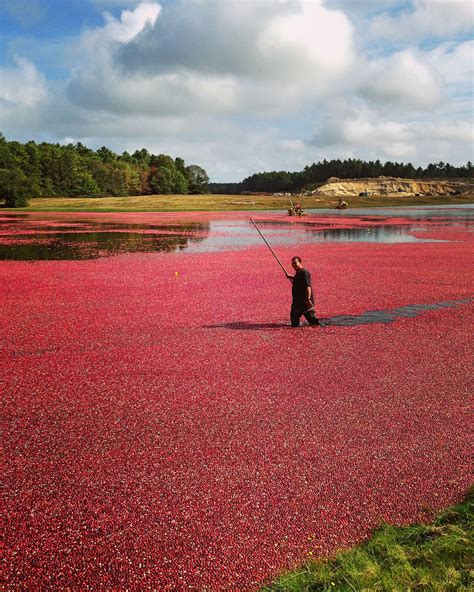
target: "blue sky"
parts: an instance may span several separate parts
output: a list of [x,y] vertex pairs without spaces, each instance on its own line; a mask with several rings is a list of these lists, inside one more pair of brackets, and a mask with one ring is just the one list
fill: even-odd
[[201,0],[134,1],[110,0],[0,0],[0,129],[9,140],[28,141],[81,142],[93,148],[105,145],[119,152],[145,147],[152,152],[184,157],[187,163],[203,165],[213,181],[235,181],[260,170],[298,170],[322,158],[356,158],[405,161],[419,166],[442,160],[457,164],[472,160],[473,4],[470,0]]

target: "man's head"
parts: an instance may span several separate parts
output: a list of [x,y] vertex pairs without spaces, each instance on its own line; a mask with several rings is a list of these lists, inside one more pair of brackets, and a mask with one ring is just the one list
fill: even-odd
[[294,256],[291,260],[291,264],[293,268],[297,271],[302,268],[302,261],[300,257],[298,256]]

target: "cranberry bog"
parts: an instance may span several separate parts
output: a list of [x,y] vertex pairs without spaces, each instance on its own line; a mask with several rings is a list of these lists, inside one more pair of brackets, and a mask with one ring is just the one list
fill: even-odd
[[7,589],[254,590],[309,557],[324,557],[365,539],[382,520],[400,525],[429,519],[432,513],[460,500],[472,482],[469,412],[472,394],[474,209],[462,207],[353,213],[317,212],[296,221],[278,213],[251,214],[285,264],[297,254],[312,274],[317,313],[326,326],[289,328],[290,284],[244,213],[82,214],[4,214],[0,220],[0,245],[4,442],[5,549],[4,576]]

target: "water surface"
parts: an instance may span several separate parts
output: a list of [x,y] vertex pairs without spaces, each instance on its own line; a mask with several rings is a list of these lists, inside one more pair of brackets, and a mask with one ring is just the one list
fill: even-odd
[[[31,260],[90,259],[127,253],[168,252],[211,252],[244,248],[261,245],[263,241],[250,221],[250,213],[240,212],[221,214],[217,212],[203,216],[197,213],[194,221],[177,213],[171,223],[167,215],[156,213],[138,215],[141,221],[137,221],[137,214],[108,214],[92,215],[72,213],[51,214],[31,213],[0,213],[0,260]],[[439,206],[337,210],[308,210],[308,216],[296,220],[276,211],[256,212],[252,213],[268,240],[275,245],[290,245],[329,242],[409,243],[434,242],[433,238],[421,238],[414,234],[427,229],[446,228],[474,229],[474,205]]]

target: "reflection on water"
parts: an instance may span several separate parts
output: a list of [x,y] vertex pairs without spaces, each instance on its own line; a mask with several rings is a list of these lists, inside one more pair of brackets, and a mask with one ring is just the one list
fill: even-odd
[[[166,223],[157,213],[149,221],[125,216],[115,218],[78,216],[65,214],[55,215],[0,213],[0,260],[31,260],[89,259],[126,253],[151,252],[211,252],[243,248],[262,245],[261,239],[245,213],[232,217],[226,217],[217,213],[207,222]],[[453,208],[442,207],[377,209],[373,211],[361,210],[361,215],[357,216],[355,211],[318,210],[315,215],[295,222],[286,218],[279,212],[265,212],[258,222],[268,240],[275,245],[286,245],[328,242],[361,242],[382,243],[433,242],[434,239],[419,238],[414,234],[427,228],[474,228],[474,206],[457,206]]]
[[418,238],[410,233],[420,230],[420,225],[410,225],[404,226],[387,224],[382,226],[343,228],[320,229],[315,225],[307,224],[309,225],[302,225],[300,230],[283,231],[284,236],[280,236],[271,229],[265,230],[265,235],[272,237],[272,241],[277,244],[282,243],[293,244],[297,243],[332,242],[360,242],[383,243],[404,243],[427,242],[443,242],[430,239],[424,239]]
[[467,216],[472,218],[474,215],[474,204],[433,206],[432,205],[422,206],[393,207],[359,208],[350,208],[345,210],[329,209],[313,209],[307,210],[308,213],[319,216],[326,216],[346,218],[358,217],[361,218],[374,216],[378,218],[382,216],[392,218],[396,217],[411,218],[416,218],[422,220],[426,220],[440,217],[457,218],[460,216]]
[[198,242],[204,239],[209,230],[209,223],[196,223],[177,225],[131,224],[91,221],[71,222],[53,220],[46,221],[28,217],[25,221],[25,214],[20,214],[17,220],[16,215],[0,218],[0,260],[70,260],[93,259],[109,255],[143,252],[171,252],[188,248],[189,243]]
[[201,236],[195,237],[183,234],[170,235],[130,233],[120,232],[93,232],[91,233],[60,233],[52,235],[47,239],[28,240],[19,242],[26,237],[18,237],[20,240],[11,244],[0,244],[0,259],[23,260],[61,260],[92,259],[111,254],[166,251],[170,252],[187,247],[189,242],[203,240]]

